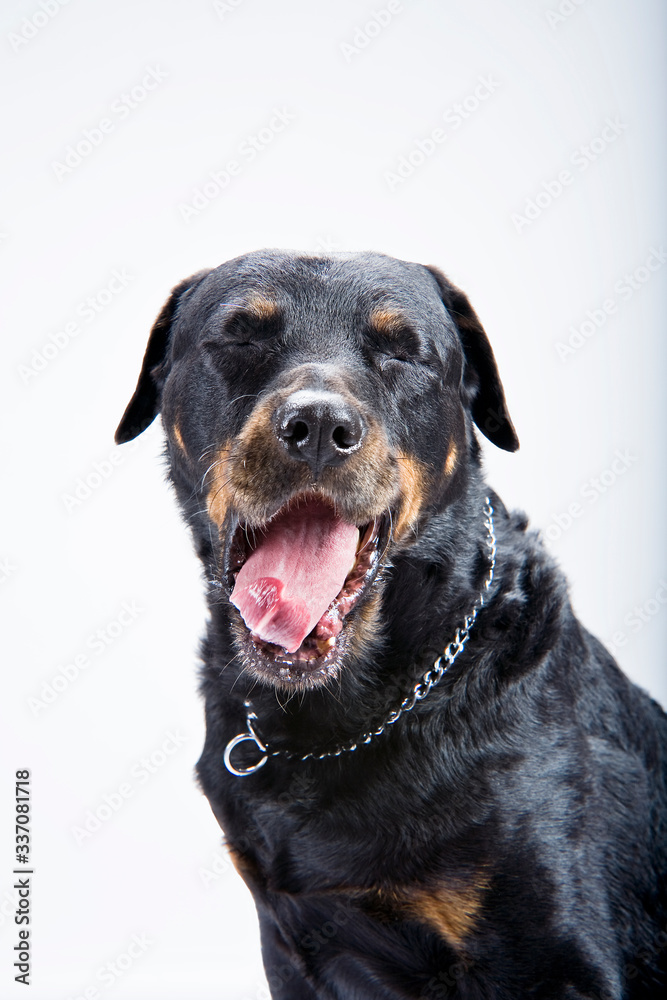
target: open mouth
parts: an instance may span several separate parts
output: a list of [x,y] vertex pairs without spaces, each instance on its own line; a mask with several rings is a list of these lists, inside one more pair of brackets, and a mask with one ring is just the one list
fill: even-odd
[[316,684],[336,674],[341,658],[348,648],[354,609],[358,608],[376,578],[388,536],[389,516],[379,516],[360,526],[343,520],[331,502],[317,494],[302,494],[293,498],[260,527],[251,527],[240,521],[230,532],[226,549],[225,568],[231,603],[236,607],[242,620],[235,632],[240,636],[247,664],[272,682]]

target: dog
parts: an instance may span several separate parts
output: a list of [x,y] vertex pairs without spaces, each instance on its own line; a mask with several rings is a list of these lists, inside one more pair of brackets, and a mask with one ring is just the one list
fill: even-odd
[[501,450],[519,447],[491,346],[466,296],[436,269],[374,253],[320,255],[262,250],[195,274],[175,287],[153,326],[136,389],[115,434],[119,444],[138,436],[161,412],[172,484],[206,574],[210,619],[202,650],[207,739],[196,771],[233,858],[256,902],[266,974],[274,1000],[404,1000],[408,998],[645,1000],[666,994],[667,720],[659,707],[620,672],[610,654],[574,617],[563,576],[522,514],[509,512],[483,479],[477,430]]

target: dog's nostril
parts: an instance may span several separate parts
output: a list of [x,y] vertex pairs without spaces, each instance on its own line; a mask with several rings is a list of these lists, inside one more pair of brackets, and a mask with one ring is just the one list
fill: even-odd
[[291,421],[286,430],[285,438],[296,444],[298,444],[307,438],[309,431],[308,425],[304,421],[299,420],[292,422]]
[[350,428],[343,426],[336,426],[332,433],[332,440],[339,449],[346,450],[355,446],[358,442],[358,437],[352,432]]

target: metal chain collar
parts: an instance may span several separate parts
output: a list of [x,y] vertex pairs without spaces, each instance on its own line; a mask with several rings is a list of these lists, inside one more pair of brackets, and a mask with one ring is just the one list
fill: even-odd
[[[224,752],[224,763],[229,773],[240,777],[252,774],[264,766],[269,757],[280,756],[293,760],[321,759],[339,756],[343,753],[354,751],[385,731],[387,727],[396,723],[403,714],[412,710],[419,701],[423,701],[464,649],[479,611],[483,607],[493,579],[496,559],[496,539],[493,520],[493,509],[487,496],[484,509],[487,536],[485,542],[489,552],[489,570],[481,591],[471,611],[465,618],[462,625],[456,631],[453,639],[395,710],[391,712],[378,728],[363,734],[354,741],[343,745],[335,750],[320,753],[310,752],[303,755],[280,749],[272,750],[259,738],[253,726],[258,719],[249,700],[245,700],[247,732],[240,733],[229,741]],[[236,768],[231,762],[231,754],[237,745],[251,740],[264,756],[257,763],[245,768]]]

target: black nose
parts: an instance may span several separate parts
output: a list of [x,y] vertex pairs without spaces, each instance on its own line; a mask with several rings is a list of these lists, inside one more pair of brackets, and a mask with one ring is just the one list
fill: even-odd
[[293,458],[307,463],[316,480],[324,467],[339,465],[358,449],[364,436],[365,426],[360,413],[340,395],[329,391],[304,389],[292,393],[285,402],[278,407],[274,415],[274,429],[278,438]]

